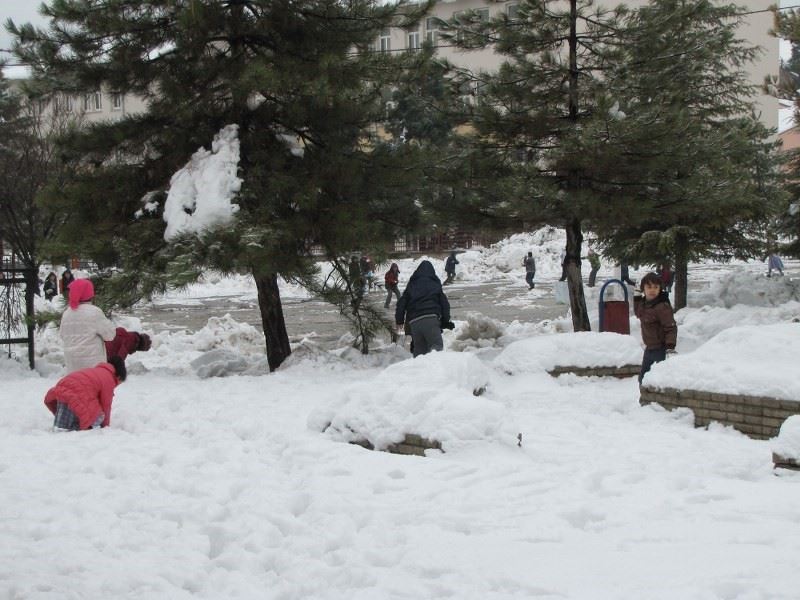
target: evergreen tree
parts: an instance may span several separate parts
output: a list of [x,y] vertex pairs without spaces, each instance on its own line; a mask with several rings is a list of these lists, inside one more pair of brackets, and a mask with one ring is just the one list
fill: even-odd
[[655,0],[632,15],[626,43],[627,58],[609,77],[610,87],[619,99],[626,116],[619,127],[627,140],[626,170],[619,170],[619,181],[637,192],[631,201],[626,202],[619,219],[597,222],[596,230],[610,255],[631,262],[657,264],[665,260],[675,263],[676,309],[687,305],[687,262],[703,258],[721,259],[758,257],[763,250],[766,222],[780,196],[776,145],[770,141],[771,133],[754,114],[754,89],[744,69],[758,52],[735,34],[741,20],[741,10],[733,6],[719,6],[707,0]]
[[[403,70],[419,56],[383,54],[369,51],[382,28],[418,21],[429,5],[381,5],[373,1],[289,0],[54,0],[42,10],[52,20],[48,31],[8,24],[17,37],[16,54],[33,67],[38,82],[60,89],[85,90],[98,89],[142,95],[148,102],[147,112],[87,128],[69,139],[67,156],[86,167],[67,193],[79,227],[91,224],[94,235],[81,246],[103,263],[120,261],[127,268],[112,284],[117,296],[132,300],[196,278],[204,267],[252,273],[256,282],[270,368],[275,369],[290,352],[278,286],[278,276],[309,282],[313,275],[310,247],[320,245],[331,260],[349,255],[350,251],[393,239],[397,229],[417,222],[416,196],[422,182],[420,156],[413,149],[386,142],[374,126],[386,117],[382,91],[400,83]],[[232,225],[164,242],[159,210],[151,218],[133,219],[143,200],[162,205],[169,178],[200,147],[208,147],[214,135],[227,124],[237,124],[240,143],[239,175],[243,182],[236,200],[241,209]]]
[[462,85],[480,90],[480,103],[473,115],[475,149],[465,167],[468,171],[461,193],[468,206],[475,202],[484,214],[509,216],[533,224],[549,224],[564,227],[567,233],[566,260],[573,326],[576,331],[590,330],[581,277],[580,260],[584,224],[608,211],[606,193],[608,174],[602,170],[608,161],[600,159],[614,142],[606,134],[612,105],[606,93],[605,72],[618,61],[620,50],[618,41],[624,10],[596,8],[591,0],[522,0],[513,19],[504,13],[486,22],[477,12],[466,12],[443,27],[450,40],[462,49],[481,48],[492,45],[503,61],[498,71],[489,73],[460,71]]
[[[800,176],[800,150],[796,149],[787,153],[787,193],[785,202],[776,215],[776,232],[788,240],[781,249],[782,252],[791,256],[800,257]],[[800,45],[800,10],[775,10],[775,26],[774,33],[777,37],[790,41],[792,45],[792,57],[790,64],[794,73],[800,73],[800,61],[798,49]],[[795,103],[794,110],[795,122],[800,108],[800,95],[796,92],[799,86],[795,85],[784,95]]]

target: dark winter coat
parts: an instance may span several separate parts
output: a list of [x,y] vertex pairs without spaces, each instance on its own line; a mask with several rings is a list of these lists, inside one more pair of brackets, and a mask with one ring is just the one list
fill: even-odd
[[441,281],[436,275],[432,264],[424,259],[412,275],[400,299],[397,304],[395,318],[398,325],[410,322],[422,316],[431,315],[437,315],[440,321],[446,323],[450,321],[450,307],[449,302],[442,289]]
[[110,425],[111,407],[115,388],[118,384],[114,366],[108,363],[101,363],[95,367],[79,370],[71,373],[59,380],[57,384],[47,392],[44,402],[48,409],[55,415],[57,402],[66,404],[79,420],[80,430],[89,429],[98,418],[101,412],[105,415],[102,424],[103,428]]
[[454,274],[456,270],[456,266],[460,262],[456,259],[455,254],[451,254],[446,260],[445,267],[445,272],[449,274]]
[[54,273],[52,276],[48,276],[45,280],[43,287],[44,294],[46,299],[50,300],[58,294],[58,282],[57,278]]
[[634,297],[634,312],[641,322],[641,330],[643,342],[648,350],[652,350],[664,348],[669,349],[675,349],[677,337],[677,325],[674,319],[673,311],[667,294],[663,292],[650,302],[641,296]]

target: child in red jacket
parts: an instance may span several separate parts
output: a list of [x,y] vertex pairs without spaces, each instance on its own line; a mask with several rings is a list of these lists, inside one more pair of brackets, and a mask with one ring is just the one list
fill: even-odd
[[111,409],[115,387],[126,379],[126,371],[124,361],[115,355],[106,363],[101,363],[94,367],[79,370],[66,375],[52,388],[47,393],[44,400],[45,405],[54,415],[54,431],[66,430],[73,431],[91,429],[110,425]]

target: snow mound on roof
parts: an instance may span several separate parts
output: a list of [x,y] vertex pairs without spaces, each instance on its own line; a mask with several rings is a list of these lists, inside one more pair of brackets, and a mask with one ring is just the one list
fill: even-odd
[[615,367],[640,363],[642,354],[641,346],[638,340],[632,336],[606,332],[575,332],[536,337],[516,341],[506,347],[494,360],[494,366],[509,374],[540,372],[548,371],[560,366],[589,367]]
[[374,379],[351,386],[330,404],[315,409],[308,418],[309,429],[325,432],[332,439],[345,442],[367,440],[377,449],[383,449],[402,440],[406,434],[415,434],[447,444],[452,442],[482,440],[486,441],[505,440],[511,443],[516,435],[508,422],[504,406],[483,396],[491,378],[491,371],[473,354],[436,352],[397,363],[385,369]]
[[800,323],[784,323],[762,326],[743,326],[726,329],[692,352],[675,356],[655,365],[645,377],[643,383],[654,388],[671,388],[768,397],[800,401],[800,380],[797,376],[797,358],[800,354]]

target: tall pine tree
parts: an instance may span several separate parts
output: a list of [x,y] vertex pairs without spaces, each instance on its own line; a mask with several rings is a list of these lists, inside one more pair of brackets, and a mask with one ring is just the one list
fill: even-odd
[[619,133],[626,138],[626,155],[619,160],[626,168],[618,170],[618,180],[636,193],[626,201],[619,219],[598,222],[595,228],[610,255],[633,262],[657,264],[666,260],[675,264],[676,309],[687,305],[687,262],[704,258],[722,259],[756,257],[762,252],[767,218],[781,196],[777,158],[770,132],[755,115],[754,96],[756,89],[749,81],[745,69],[758,51],[736,35],[743,13],[735,6],[720,6],[708,0],[654,0],[634,13],[626,34],[626,58],[609,77],[609,86],[626,117],[619,122]]
[[[415,222],[420,160],[412,148],[399,148],[378,136],[375,124],[385,118],[384,90],[400,81],[402,70],[419,57],[375,53],[370,50],[381,29],[416,21],[429,5],[381,5],[370,0],[226,0],[54,0],[42,10],[51,20],[48,30],[11,26],[17,36],[16,54],[33,67],[36,78],[53,88],[77,91],[97,89],[142,95],[149,102],[145,113],[87,128],[68,141],[69,156],[84,166],[81,176],[67,192],[76,212],[76,229],[89,223],[95,235],[81,246],[103,262],[121,261],[126,268],[114,288],[131,300],[195,278],[204,267],[251,272],[256,282],[270,368],[275,369],[290,352],[278,285],[278,276],[308,281],[313,271],[309,248],[318,243],[332,259],[393,236],[398,228]],[[236,200],[241,209],[232,225],[165,242],[159,218],[133,219],[143,200],[162,201],[170,177],[200,147],[208,147],[216,132],[230,123],[238,126],[240,145],[239,177],[244,181]]]
[[488,201],[477,201],[488,214],[511,214],[520,221],[565,227],[567,233],[566,262],[573,328],[580,332],[590,328],[581,278],[580,260],[584,226],[598,214],[608,212],[606,198],[607,174],[602,170],[607,161],[586,160],[606,154],[609,141],[605,133],[612,105],[606,93],[605,72],[618,61],[623,9],[606,10],[595,6],[591,0],[522,0],[514,17],[502,14],[486,22],[477,11],[455,17],[444,29],[454,44],[465,49],[493,46],[503,62],[496,72],[461,71],[463,86],[478,88],[481,102],[474,112],[475,146],[469,164],[468,184],[478,194],[462,193],[468,201],[489,192]]

